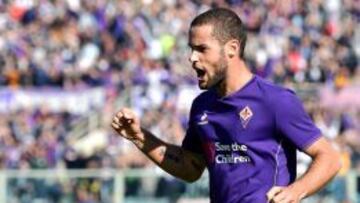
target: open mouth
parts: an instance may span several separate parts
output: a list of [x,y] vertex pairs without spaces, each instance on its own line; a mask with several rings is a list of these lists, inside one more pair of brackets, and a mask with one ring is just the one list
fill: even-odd
[[206,72],[204,70],[198,69],[196,68],[195,70],[197,74],[197,78],[200,79],[202,79],[204,77]]

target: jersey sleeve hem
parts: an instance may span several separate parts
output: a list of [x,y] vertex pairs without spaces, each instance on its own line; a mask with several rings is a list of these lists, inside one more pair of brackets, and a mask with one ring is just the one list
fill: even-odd
[[319,134],[316,135],[318,136],[313,136],[312,138],[308,140],[301,146],[300,147],[299,149],[301,149],[301,151],[304,151],[317,141],[323,136],[319,133]]

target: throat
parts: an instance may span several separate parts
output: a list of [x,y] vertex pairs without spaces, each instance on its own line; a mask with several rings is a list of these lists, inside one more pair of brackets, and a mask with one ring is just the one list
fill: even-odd
[[233,80],[235,82],[230,82],[231,80],[225,80],[219,81],[218,85],[216,85],[216,92],[218,96],[222,98],[230,95],[242,89],[243,88],[253,79],[254,75],[250,73],[251,74],[247,74],[241,77],[238,77],[237,80]]
[[223,81],[220,81],[216,87],[216,92],[219,97],[224,97],[230,94],[231,94],[232,91],[227,87],[225,80],[221,80]]

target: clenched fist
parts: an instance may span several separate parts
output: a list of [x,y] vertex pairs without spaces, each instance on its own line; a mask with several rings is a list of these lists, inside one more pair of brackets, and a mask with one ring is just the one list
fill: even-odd
[[113,128],[118,134],[127,139],[131,141],[139,140],[143,140],[143,135],[141,129],[139,120],[135,115],[133,111],[127,108],[121,108],[116,114],[113,118],[112,124],[111,124]]

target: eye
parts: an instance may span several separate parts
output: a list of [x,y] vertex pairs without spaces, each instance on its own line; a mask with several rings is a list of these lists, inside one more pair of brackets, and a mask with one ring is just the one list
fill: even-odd
[[202,46],[200,47],[199,47],[197,51],[202,52],[202,53],[206,51],[207,49],[208,48]]
[[189,45],[191,49],[191,52],[195,51],[198,52],[202,53],[207,52],[205,51],[209,48],[205,45]]
[[203,53],[207,50],[207,47],[205,46],[199,45],[201,46],[195,46],[191,49],[198,52]]

